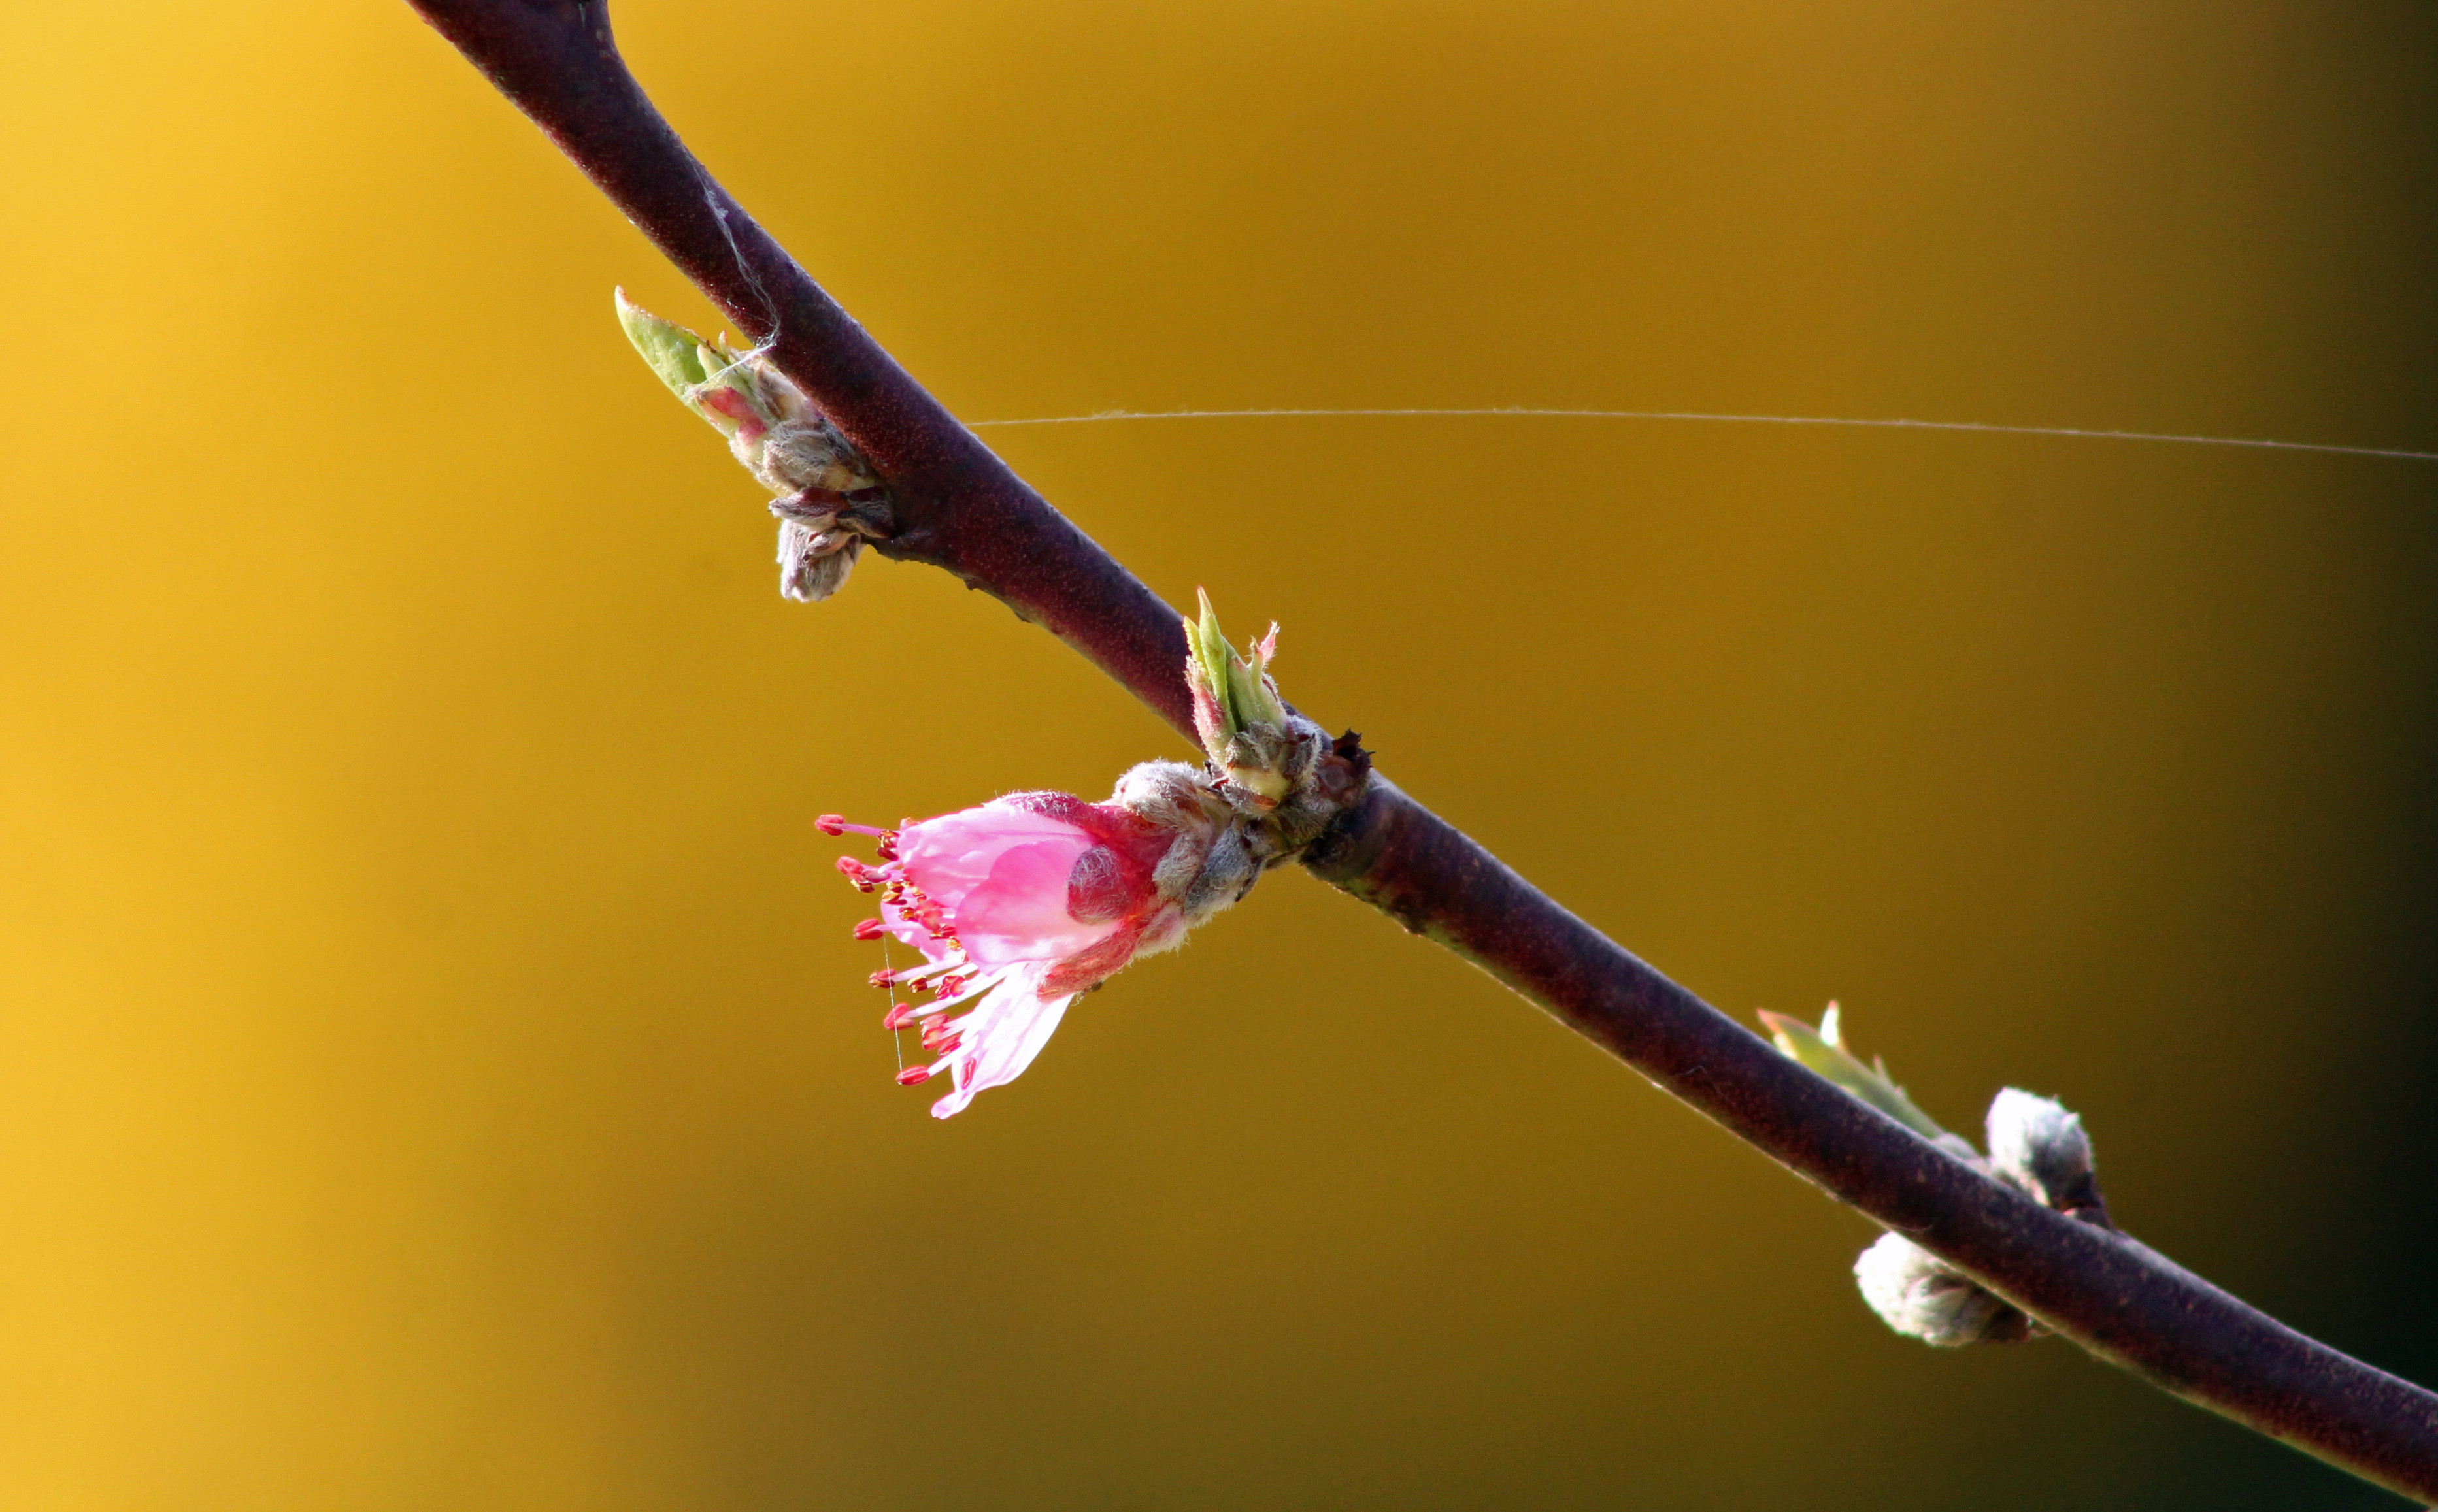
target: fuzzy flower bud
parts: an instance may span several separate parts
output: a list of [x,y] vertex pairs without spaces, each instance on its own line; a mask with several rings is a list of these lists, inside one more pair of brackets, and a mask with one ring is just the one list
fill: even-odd
[[780,519],[779,558],[783,596],[801,601],[823,599],[841,586],[867,538],[887,538],[889,522],[885,490],[859,454],[758,348],[740,352],[636,307],[619,290],[614,297],[620,325],[641,356],[678,397],[728,439],[733,455],[761,484],[779,496],[770,508]]
[[[1854,1275],[1866,1303],[1893,1330],[1940,1347],[2021,1341],[2038,1330],[2027,1316],[1901,1235],[1889,1232],[1864,1252],[1854,1265]],[[1759,1014],[1780,1052],[1911,1129],[1953,1156],[1988,1174],[1992,1167],[1967,1139],[1940,1128],[1913,1103],[1878,1057],[1866,1066],[1842,1042],[1839,1006],[1832,1001],[1816,1029],[1797,1019],[1763,1011]]]
[[1899,1234],[1889,1232],[1863,1253],[1853,1267],[1858,1285],[1866,1303],[1893,1330],[1938,1347],[1955,1347],[1979,1343],[2017,1342],[2029,1335],[2027,1317]]
[[[1817,1029],[1790,1016],[1759,1012],[1780,1052],[1913,1130],[1953,1156],[2081,1222],[2111,1227],[2093,1171],[2091,1147],[2078,1117],[2055,1101],[2009,1087],[1997,1095],[1987,1116],[1989,1155],[1986,1159],[1962,1136],[1944,1131],[1915,1106],[1877,1057],[1866,1066],[1842,1044],[1839,1007],[1831,1002]],[[1867,1305],[1894,1330],[1940,1347],[2019,1341],[2045,1331],[2042,1326],[1900,1234],[1884,1234],[1855,1262],[1854,1275]]]
[[2091,1143],[2079,1118],[2056,1100],[2006,1087],[1992,1100],[1986,1121],[1990,1164],[1995,1173],[2055,1209],[2072,1212],[2100,1207]]

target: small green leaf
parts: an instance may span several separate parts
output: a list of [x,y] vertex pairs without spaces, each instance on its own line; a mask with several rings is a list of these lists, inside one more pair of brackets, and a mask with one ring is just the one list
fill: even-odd
[[1937,1140],[1947,1133],[1921,1112],[1887,1073],[1882,1061],[1866,1066],[1845,1047],[1841,1039],[1837,1006],[1831,1003],[1818,1029],[1791,1016],[1761,1011],[1758,1014],[1770,1030],[1777,1048],[1785,1055],[1929,1139]]
[[1246,723],[1233,666],[1236,659],[1222,630],[1207,591],[1197,589],[1200,616],[1194,638],[1194,654],[1219,703],[1226,726],[1225,734],[1231,737],[1242,730]]
[[647,312],[626,299],[622,289],[616,292],[616,309],[622,326],[640,354],[664,384],[703,419],[733,439],[743,433],[749,440],[779,422],[787,406],[773,385],[785,382],[754,360],[756,354],[734,352],[719,342],[706,343],[695,331]]
[[694,403],[695,392],[710,376],[698,355],[703,344],[700,337],[690,329],[646,311],[627,299],[622,288],[615,290],[615,307],[620,325],[640,355],[671,391],[690,405]]

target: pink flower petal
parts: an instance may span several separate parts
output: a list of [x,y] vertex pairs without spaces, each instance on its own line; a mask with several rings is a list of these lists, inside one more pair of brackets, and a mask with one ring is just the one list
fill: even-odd
[[910,878],[936,900],[953,908],[966,890],[985,880],[1001,853],[1014,846],[1038,843],[1068,847],[1069,863],[1094,843],[1092,837],[1077,824],[1033,811],[1002,798],[981,806],[909,825],[901,833],[898,852]]
[[1037,991],[1038,974],[1018,970],[990,993],[986,1000],[959,1024],[963,1040],[942,1067],[952,1077],[952,1091],[933,1104],[933,1116],[946,1118],[963,1110],[980,1092],[1007,1083],[1022,1073],[1048,1042],[1075,993],[1043,997]]
[[969,957],[984,967],[1063,958],[1087,948],[1116,931],[1115,920],[1088,923],[1077,921],[1069,911],[1069,880],[1078,858],[1091,849],[1058,840],[1016,845],[1000,852],[986,879],[969,888],[949,909],[956,932]]

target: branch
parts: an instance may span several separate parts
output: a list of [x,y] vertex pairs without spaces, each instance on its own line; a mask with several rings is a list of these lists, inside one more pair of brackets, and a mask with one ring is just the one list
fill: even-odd
[[[1794,1172],[1910,1239],[2082,1347],[2178,1395],[2394,1490],[2438,1501],[2438,1397],[2306,1338],[2122,1235],[2069,1218],[1976,1169],[1789,1059],[1566,911],[1475,843],[1377,776],[1366,800],[1306,856],[1311,871],[1467,958]],[[1178,614],[1024,483],[893,360],[700,167],[642,91],[615,51],[602,0],[415,0],[411,1],[806,394],[887,481],[896,527],[881,554],[945,569],[1069,643],[1190,737],[1192,731]]]

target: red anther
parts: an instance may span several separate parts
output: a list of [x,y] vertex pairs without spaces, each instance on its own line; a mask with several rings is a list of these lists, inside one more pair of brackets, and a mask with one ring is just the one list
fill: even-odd
[[819,831],[827,835],[836,836],[843,833],[845,821],[841,816],[834,814],[824,814],[817,818],[816,826]]
[[916,1085],[928,1081],[932,1074],[932,1068],[928,1065],[909,1066],[898,1073],[895,1079],[898,1084],[908,1086]]
[[881,860],[892,862],[898,859],[897,844],[899,837],[897,832],[890,831],[882,834],[876,844],[876,853]]
[[877,918],[860,921],[855,925],[854,936],[856,940],[868,941],[881,938],[886,931],[883,922]]
[[885,989],[891,986],[894,979],[894,974],[887,969],[871,974],[868,979],[871,986]]
[[944,1055],[955,1052],[962,1045],[963,1038],[963,1032],[959,1031],[948,1036],[937,1048],[939,1053]]
[[884,1016],[883,1028],[893,1032],[908,1027],[916,1017],[916,1012],[912,1005],[893,1005]]

